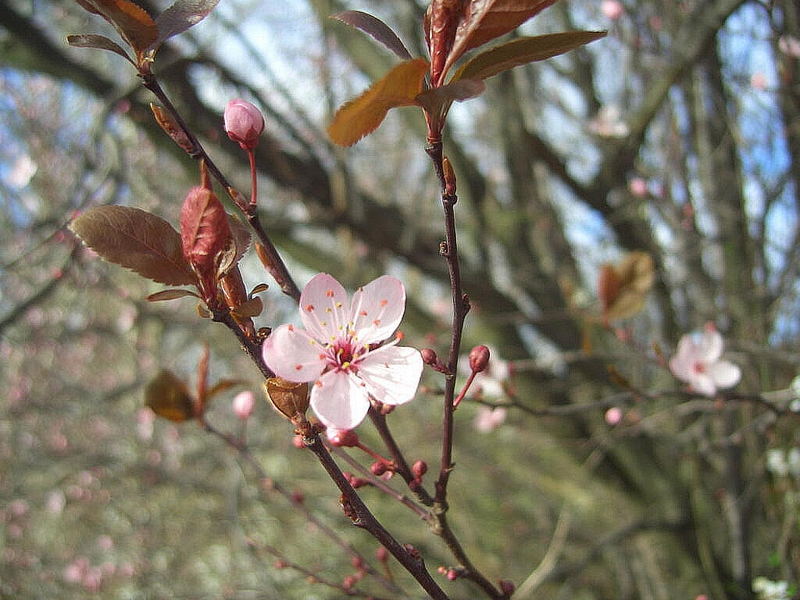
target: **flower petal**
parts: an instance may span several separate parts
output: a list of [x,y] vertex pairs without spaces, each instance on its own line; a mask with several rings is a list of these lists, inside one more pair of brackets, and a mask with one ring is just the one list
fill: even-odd
[[406,296],[402,281],[387,275],[378,278],[356,291],[352,300],[351,320],[359,343],[368,344],[379,342],[388,339],[400,324],[405,308]]
[[715,329],[707,329],[702,332],[696,344],[696,350],[698,354],[698,358],[703,362],[710,363],[716,362],[722,354],[723,348],[723,339],[720,333]]
[[718,388],[727,388],[735,386],[741,378],[741,369],[736,365],[728,361],[721,360],[709,366],[708,373]]
[[417,349],[408,347],[388,346],[377,349],[371,352],[358,362],[358,376],[366,383],[367,389],[374,398],[386,404],[397,405],[410,401],[414,397],[423,369],[422,357]]
[[348,325],[350,310],[350,306],[346,292],[340,283],[333,277],[325,273],[320,273],[312,278],[302,291],[300,301],[300,311],[303,324],[310,335],[323,343],[330,343],[342,335]]
[[695,392],[706,396],[713,397],[716,393],[717,389],[714,381],[708,374],[702,373],[697,373],[689,380],[690,388]]
[[263,358],[268,367],[278,376],[290,381],[299,382],[306,382],[315,380],[322,372],[326,364],[324,359],[321,355],[322,349],[321,345],[306,332],[291,325],[282,325],[271,333],[264,342],[262,349]]
[[328,371],[314,385],[311,392],[310,405],[321,422],[327,426],[337,429],[349,430],[355,428],[364,418],[368,411],[370,404],[366,388],[356,377],[341,371]]
[[694,366],[698,358],[697,349],[694,341],[691,335],[683,335],[680,339],[677,347],[677,351],[669,361],[669,366],[670,370],[675,377],[685,382],[690,382],[694,376]]

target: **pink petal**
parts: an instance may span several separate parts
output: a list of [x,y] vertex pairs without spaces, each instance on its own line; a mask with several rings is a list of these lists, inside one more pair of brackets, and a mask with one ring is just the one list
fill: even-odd
[[423,368],[423,363],[421,355],[416,349],[408,347],[388,346],[376,350],[368,354],[358,362],[358,375],[366,384],[368,391],[375,399],[387,404],[396,405],[410,401],[415,396]]
[[708,396],[715,396],[717,389],[713,379],[707,374],[695,374],[693,378],[689,382],[691,389],[697,393]]
[[680,338],[675,355],[669,360],[669,366],[670,370],[675,377],[685,382],[690,382],[694,374],[694,365],[698,358],[696,347],[691,335],[685,335]]
[[342,371],[328,371],[314,385],[311,392],[310,405],[321,422],[328,427],[347,430],[352,429],[359,425],[366,415],[370,405],[366,388],[357,378]]
[[696,350],[698,354],[698,359],[703,362],[710,363],[716,362],[722,354],[723,348],[723,340],[721,335],[718,331],[706,329],[701,335],[696,345]]
[[736,365],[727,361],[719,361],[709,366],[708,373],[718,388],[727,388],[735,386],[741,378],[741,369]]
[[322,348],[319,343],[310,336],[303,329],[298,329],[291,325],[282,325],[271,333],[264,342],[262,349],[263,358],[268,367],[278,376],[290,381],[301,382],[313,381],[321,374],[326,365],[325,361],[321,356]]
[[405,308],[406,299],[404,285],[397,279],[390,276],[384,275],[356,291],[352,300],[351,320],[354,324],[354,328],[359,342],[365,344],[375,343],[388,339],[400,324]]
[[349,318],[350,306],[346,292],[339,282],[329,274],[321,273],[311,279],[302,291],[299,306],[303,324],[310,335],[316,339],[325,343],[329,343],[339,337],[345,332]]

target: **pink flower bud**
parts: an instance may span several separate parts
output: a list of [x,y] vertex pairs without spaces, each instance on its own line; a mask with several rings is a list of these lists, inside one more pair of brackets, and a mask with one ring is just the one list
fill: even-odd
[[612,20],[618,20],[624,13],[624,7],[619,0],[604,0],[601,4],[601,11],[606,17]]
[[375,551],[376,559],[382,562],[388,561],[389,556],[389,552],[385,547],[381,546]]
[[421,479],[423,475],[427,472],[428,467],[426,462],[421,460],[417,460],[412,466],[411,470],[413,475],[417,478]]
[[239,143],[241,149],[252,150],[256,147],[259,137],[263,131],[265,123],[261,112],[253,104],[241,99],[233,99],[227,105],[224,112],[224,127],[229,138]]
[[506,596],[510,597],[514,592],[516,588],[514,583],[509,580],[501,580],[498,582],[501,590]]
[[608,425],[613,426],[618,425],[622,421],[623,415],[622,410],[618,407],[611,407],[606,411],[605,416],[605,420]]
[[237,417],[242,420],[247,420],[252,415],[255,403],[255,396],[250,390],[241,392],[235,396],[232,402],[232,408]]
[[359,439],[354,430],[347,430],[331,428],[330,427],[326,429],[326,435],[331,445],[335,447],[356,447],[359,443]]
[[375,475],[380,476],[387,472],[387,464],[381,461],[377,461],[372,463],[370,467],[371,472]]
[[469,364],[472,371],[476,373],[480,373],[486,369],[488,365],[490,357],[490,351],[486,346],[481,345],[473,348],[469,354]]
[[433,349],[425,348],[420,351],[424,363],[428,365],[436,365],[438,357],[436,353]]
[[458,577],[459,575],[457,571],[453,569],[449,569],[447,572],[446,576],[449,581],[455,581]]

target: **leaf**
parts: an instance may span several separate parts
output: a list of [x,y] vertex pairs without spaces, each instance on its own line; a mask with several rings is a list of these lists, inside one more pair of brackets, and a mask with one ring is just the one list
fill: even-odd
[[197,294],[189,290],[179,289],[169,289],[151,294],[146,298],[147,301],[152,302],[166,301],[186,297],[188,296],[199,297]]
[[416,104],[415,98],[422,90],[423,81],[428,68],[428,62],[420,58],[404,62],[396,66],[385,76],[374,84],[360,96],[340,107],[328,129],[328,133],[333,142],[342,146],[350,146],[377,128],[391,108]]
[[453,101],[462,101],[476,97],[483,93],[485,89],[485,84],[481,81],[477,79],[461,79],[461,80],[449,83],[443,86],[429,89],[423,92],[416,97],[417,103],[427,110],[430,114],[439,114],[442,110],[446,110],[451,105]]
[[132,270],[142,276],[157,282],[169,285],[192,285],[197,280],[182,253],[180,236],[171,225],[161,218],[136,208],[117,206],[100,206],[87,211],[72,222],[69,227],[84,243],[106,260]]
[[145,404],[159,416],[174,422],[182,422],[194,417],[194,407],[193,400],[185,383],[171,372],[167,370],[161,370],[154,379],[149,382],[145,389]]
[[511,31],[558,0],[468,0],[469,3],[457,28],[454,41],[449,53],[443,72],[447,72],[464,53]]
[[257,296],[246,301],[235,308],[231,309],[231,313],[236,316],[242,318],[250,318],[257,317],[263,312],[263,301]]
[[252,238],[249,227],[243,223],[238,217],[228,214],[228,219],[234,245],[236,249],[234,264],[238,264],[251,245]]
[[259,284],[258,284],[250,291],[249,296],[251,298],[258,294],[268,290],[269,286],[265,283],[261,283]]
[[264,385],[267,396],[274,408],[288,419],[293,421],[302,417],[308,409],[309,402],[308,393],[308,384],[292,382],[278,377],[267,379]]
[[635,251],[626,255],[620,263],[614,266],[618,282],[618,293],[604,312],[604,316],[608,321],[628,318],[638,313],[644,306],[649,292],[653,285],[655,278],[655,273],[653,259],[649,254],[639,251]]
[[137,55],[144,53],[156,40],[158,36],[158,29],[155,22],[146,11],[130,0],[80,0],[79,4],[90,11],[100,15],[111,23],[125,41],[130,45]]
[[121,46],[112,40],[102,35],[88,34],[80,35],[68,35],[67,40],[68,44],[74,47],[91,48],[101,49],[113,52],[121,56],[133,64],[134,62]]
[[219,0],[177,0],[155,19],[159,35],[153,45],[158,46],[166,40],[187,30],[203,20],[218,4]]
[[214,384],[208,391],[206,395],[206,401],[210,401],[216,395],[234,387],[244,385],[246,382],[242,380],[227,379],[223,379]]
[[362,11],[351,10],[332,15],[330,18],[338,20],[364,32],[372,37],[394,53],[403,60],[407,60],[413,57],[400,39],[391,28],[378,18]]
[[581,31],[574,31],[531,37],[519,38],[492,48],[475,56],[465,63],[452,77],[451,83],[465,78],[482,80],[520,65],[543,60],[562,54],[605,36],[607,32]]
[[231,231],[227,215],[221,203],[212,191],[204,187],[197,186],[190,190],[183,203],[180,218],[181,238],[184,256],[200,276],[209,283],[216,278],[217,270],[222,255],[231,242]]

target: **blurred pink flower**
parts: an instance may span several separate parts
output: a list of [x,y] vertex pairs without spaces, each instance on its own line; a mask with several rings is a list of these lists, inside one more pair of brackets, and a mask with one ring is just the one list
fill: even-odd
[[800,40],[790,35],[782,35],[778,41],[778,47],[780,51],[788,56],[795,58],[800,58]]
[[624,5],[618,0],[604,0],[601,4],[601,11],[604,16],[612,20],[618,20],[624,13]]
[[503,407],[497,407],[493,408],[488,406],[480,406],[474,419],[473,424],[476,430],[481,433],[488,433],[496,429],[505,422],[507,414],[507,409]]
[[232,410],[240,420],[247,420],[252,415],[255,404],[255,397],[252,391],[247,390],[241,392],[235,396],[232,402]]
[[280,377],[295,382],[317,381],[312,389],[310,403],[317,416],[326,426],[338,429],[353,429],[363,420],[370,406],[370,396],[388,405],[398,405],[410,401],[415,393],[424,367],[420,352],[414,348],[396,346],[399,338],[382,345],[376,345],[390,337],[401,321],[405,308],[405,289],[400,281],[390,276],[382,276],[356,291],[350,301],[342,285],[330,275],[322,273],[313,277],[301,293],[300,312],[305,331],[290,325],[281,325],[263,343],[264,362]]
[[258,108],[243,99],[232,99],[227,105],[224,112],[224,127],[229,138],[239,143],[241,149],[252,150],[257,146],[259,137],[263,131],[265,123],[262,115]]
[[623,417],[623,411],[618,407],[610,407],[605,413],[604,417],[607,424],[611,426],[615,426],[621,422]]
[[638,177],[633,177],[628,183],[628,189],[632,195],[638,198],[642,198],[646,196],[648,192],[648,186],[647,182],[644,178]]
[[713,326],[709,325],[702,334],[686,334],[679,341],[676,353],[669,361],[669,368],[675,377],[689,384],[690,389],[698,393],[708,396],[714,396],[718,389],[735,386],[741,378],[741,372],[739,367],[731,362],[720,359],[723,351],[723,338]]

